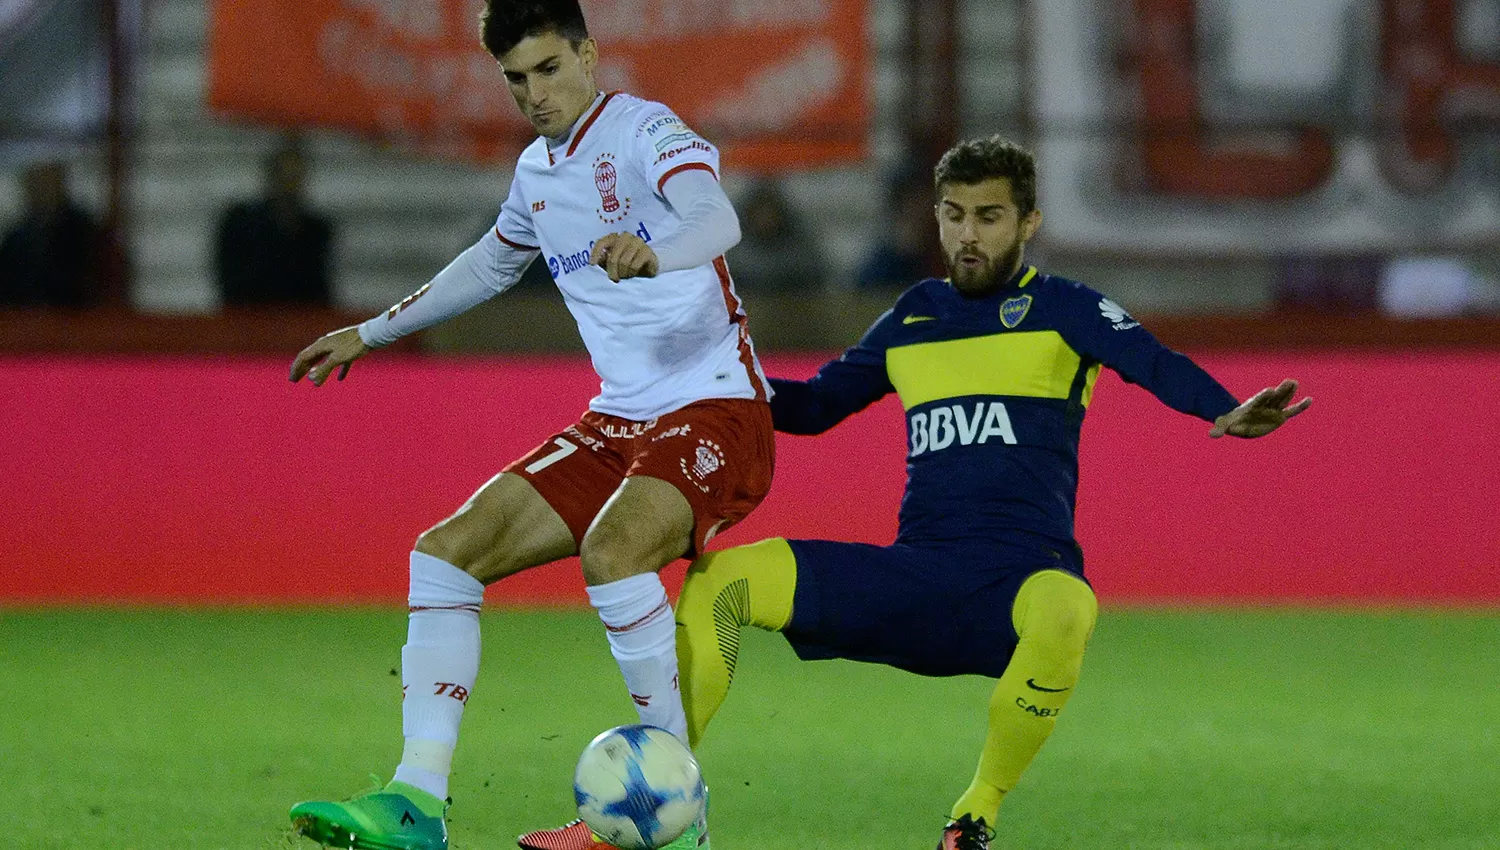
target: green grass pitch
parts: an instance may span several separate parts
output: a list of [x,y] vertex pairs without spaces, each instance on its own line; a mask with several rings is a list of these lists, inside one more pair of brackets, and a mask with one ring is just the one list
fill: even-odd
[[[1003,809],[999,848],[1500,848],[1500,614],[1279,611],[1154,611],[1105,609],[1085,664],[1083,679],[1054,736]],[[371,772],[389,774],[400,752],[398,659],[405,617],[401,611],[0,610],[0,834],[9,848],[148,850],[291,847],[284,811],[298,799],[358,792]],[[929,680],[874,666],[840,662],[801,665],[777,636],[750,633],[745,641],[735,690],[699,753],[713,793],[712,833],[717,850],[912,850],[932,848],[951,801],[967,784],[984,730],[987,679]],[[635,717],[592,613],[492,610],[484,615],[485,661],[467,716],[454,779],[451,830],[454,850],[512,848],[515,834],[569,819],[571,767],[583,744],[597,731]]]

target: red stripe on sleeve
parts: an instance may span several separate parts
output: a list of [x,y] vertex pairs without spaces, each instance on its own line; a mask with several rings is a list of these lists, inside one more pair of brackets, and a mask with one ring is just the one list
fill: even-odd
[[657,191],[659,195],[663,194],[665,182],[671,177],[684,171],[697,169],[707,171],[717,179],[717,174],[710,164],[698,162],[689,162],[674,167],[668,171],[659,179]]
[[521,244],[509,239],[502,234],[496,225],[494,232],[501,242],[513,249],[527,252],[540,250],[538,246],[528,246]]

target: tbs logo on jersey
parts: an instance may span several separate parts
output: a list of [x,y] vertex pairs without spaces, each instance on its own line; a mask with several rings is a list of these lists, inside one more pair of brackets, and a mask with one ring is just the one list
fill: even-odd
[[1013,445],[1017,442],[1009,415],[1003,403],[979,401],[972,404],[953,404],[935,407],[909,415],[910,457],[914,458],[924,454],[943,450],[955,445],[966,446],[985,443],[997,438],[1004,444]]

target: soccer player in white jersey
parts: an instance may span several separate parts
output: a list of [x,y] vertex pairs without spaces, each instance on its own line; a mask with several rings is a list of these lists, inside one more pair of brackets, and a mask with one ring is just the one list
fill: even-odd
[[[347,802],[306,802],[290,810],[298,832],[338,848],[446,849],[445,798],[461,715],[473,690],[479,662],[479,611],[485,584],[578,553],[589,590],[641,720],[687,737],[678,688],[674,617],[657,571],[675,558],[699,554],[714,534],[746,516],[768,491],[775,457],[767,388],[722,254],[739,240],[738,219],[717,180],[718,152],[665,106],[620,93],[602,94],[593,81],[598,52],[576,0],[490,0],[481,18],[482,42],[499,63],[511,94],[540,136],[522,153],[495,227],[415,293],[382,315],[324,336],[297,355],[290,376],[320,385],[370,350],[459,314],[514,285],[530,262],[543,257],[580,329],[602,385],[585,414],[483,485],[456,513],[419,536],[410,558],[409,633],[402,654],[404,752],[391,784]],[[541,847],[607,847],[579,824],[526,837]],[[702,819],[680,841],[684,847],[708,847]]]

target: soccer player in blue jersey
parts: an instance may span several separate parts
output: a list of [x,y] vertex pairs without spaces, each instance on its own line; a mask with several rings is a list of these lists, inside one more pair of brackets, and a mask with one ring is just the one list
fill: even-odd
[[781,632],[803,660],[842,658],[881,663],[929,676],[980,674],[999,679],[990,701],[988,734],[973,781],[953,807],[938,850],[986,850],[1002,800],[1042,746],[1075,686],[1097,610],[1073,529],[1080,430],[1101,367],[1108,366],[1175,409],[1212,423],[1209,436],[1261,437],[1308,408],[1310,398],[1290,405],[1298,386],[1290,379],[1241,403],[1191,360],[1164,347],[1120,306],[1080,283],[1042,273],[1024,263],[1024,248],[1040,227],[1033,156],[1013,143],[992,137],[963,143],[946,152],[935,169],[938,226],[951,278],[925,280],[906,291],[855,345],[807,381],[774,380],[773,419],[777,431],[817,435],[893,391],[906,409],[909,439],[908,478],[893,546],[776,538],[703,556],[691,567],[677,610],[682,693],[694,744],[728,693],[743,625]]

